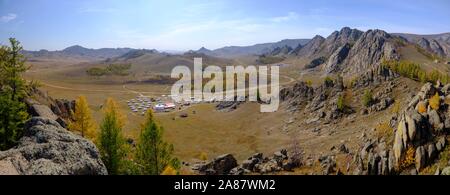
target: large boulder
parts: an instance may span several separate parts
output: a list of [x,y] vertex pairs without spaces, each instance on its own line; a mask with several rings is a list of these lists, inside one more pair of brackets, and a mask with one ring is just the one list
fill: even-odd
[[393,148],[395,160],[397,164],[399,163],[403,155],[403,151],[404,151],[406,147],[403,143],[403,129],[404,123],[400,123],[399,126],[399,127],[396,132],[395,135],[393,146]]
[[410,140],[414,140],[417,132],[416,122],[414,121],[410,115],[406,115],[405,118],[407,125],[408,132],[408,136]]
[[208,163],[204,165],[203,166],[199,171],[208,175],[225,175],[229,174],[232,169],[238,166],[237,161],[232,154],[225,154],[215,158],[215,159]]
[[444,125],[441,121],[440,117],[437,111],[435,110],[431,110],[428,112],[429,122],[432,125],[436,132],[439,132],[443,130],[444,129]]
[[415,160],[416,170],[419,171],[426,166],[427,158],[427,153],[424,147],[423,146],[419,146],[416,150],[415,156]]
[[95,145],[90,141],[72,133],[61,127],[61,125],[55,121],[47,118],[38,117],[34,117],[25,124],[24,136],[19,140],[19,144],[16,147],[6,151],[0,152],[0,166],[5,166],[9,171],[0,173],[9,174],[32,175],[106,175],[107,171],[105,166],[101,160],[99,152]]
[[450,176],[450,167],[447,167],[442,170],[441,175],[446,175]]
[[435,87],[434,87],[432,83],[426,83],[421,89],[418,95],[419,95],[422,100],[427,99],[431,97],[436,94],[437,91]]

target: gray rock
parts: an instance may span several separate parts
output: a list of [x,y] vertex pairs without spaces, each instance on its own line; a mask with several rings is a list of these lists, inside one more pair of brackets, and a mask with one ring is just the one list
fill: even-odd
[[426,160],[427,154],[425,148],[423,146],[419,146],[416,150],[415,157],[415,162],[416,170],[419,171],[426,166],[427,158]]
[[208,170],[208,169],[213,170],[209,172],[205,172],[205,174],[210,175],[224,175],[229,174],[232,169],[238,166],[237,163],[237,162],[233,155],[229,154],[225,154],[215,158],[215,159],[204,165],[206,166],[199,171],[207,169],[206,170]]
[[443,130],[443,125],[441,121],[440,117],[436,110],[431,110],[428,112],[429,122],[433,127],[434,127],[437,132],[439,132]]
[[392,173],[394,171],[395,167],[395,159],[393,151],[389,151],[388,156],[388,169],[389,173]]
[[437,148],[436,150],[435,144],[429,144],[427,150],[427,161],[430,162],[436,158],[438,153],[437,152]]
[[436,92],[436,88],[435,88],[432,83],[427,83],[421,88],[420,92],[422,93],[420,93],[422,97],[421,98],[422,100],[427,99],[435,95],[437,91]]
[[395,160],[396,163],[400,162],[400,158],[401,159],[403,155],[403,151],[404,151],[407,145],[406,146],[406,142],[404,142],[404,138],[405,134],[406,126],[405,122],[402,119],[399,124],[396,132],[395,133],[394,144],[393,148],[394,152]]
[[408,134],[409,140],[414,140],[417,132],[416,122],[408,115],[406,115],[405,118],[407,124]]
[[441,175],[450,175],[450,167],[447,167],[443,169],[441,173]]
[[445,96],[450,95],[450,84],[447,84],[443,87],[442,87],[441,91]]
[[443,151],[443,150],[445,147],[446,143],[446,139],[445,137],[441,137],[436,143],[436,150],[439,152]]
[[97,148],[92,142],[72,133],[61,127],[61,125],[55,121],[47,118],[37,117],[33,117],[25,126],[24,135],[20,140],[18,146],[7,151],[0,152],[0,164],[10,164],[17,174],[26,175],[106,175],[107,171],[101,159]]
[[420,101],[420,97],[417,95],[413,97],[413,98],[408,105],[408,108],[415,108],[419,101]]

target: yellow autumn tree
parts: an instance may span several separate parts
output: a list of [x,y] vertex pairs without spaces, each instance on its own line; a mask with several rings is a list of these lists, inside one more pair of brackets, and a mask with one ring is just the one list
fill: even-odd
[[178,175],[178,171],[174,168],[171,166],[170,165],[166,166],[166,167],[161,174],[162,175]]
[[122,128],[125,126],[126,116],[121,112],[117,103],[113,98],[107,98],[106,102],[105,100],[105,105],[103,109],[104,114],[109,113],[117,117],[118,126],[121,128]]
[[76,131],[80,132],[82,137],[85,137],[94,140],[95,138],[96,126],[95,122],[92,117],[91,110],[89,109],[87,100],[85,96],[79,96],[76,101],[75,106],[75,111],[76,112],[72,113],[74,121],[69,123],[69,129],[72,131]]
[[432,109],[437,110],[439,110],[441,101],[440,98],[439,94],[437,92],[431,99],[430,97],[429,104],[430,105]]

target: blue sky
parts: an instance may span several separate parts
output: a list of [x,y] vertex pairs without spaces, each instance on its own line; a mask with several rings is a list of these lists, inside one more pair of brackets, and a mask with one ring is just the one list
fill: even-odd
[[288,38],[310,38],[317,34],[327,36],[334,31],[346,26],[363,30],[378,28],[391,32],[402,32],[424,34],[450,32],[450,1],[446,0],[346,0],[333,1],[317,0],[207,0],[106,0],[0,0],[0,43],[5,44],[8,37],[15,37],[21,41],[26,49],[33,50],[43,49],[58,50],[76,44],[91,48],[114,47],[152,48],[163,50],[182,50],[197,49],[203,46],[212,49],[230,45],[248,45],[258,43],[277,41]]

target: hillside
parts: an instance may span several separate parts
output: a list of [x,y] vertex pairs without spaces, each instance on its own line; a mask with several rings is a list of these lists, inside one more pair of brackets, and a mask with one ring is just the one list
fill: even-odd
[[250,46],[230,46],[217,49],[213,50],[209,50],[205,48],[202,48],[196,51],[198,53],[202,53],[208,55],[219,57],[223,57],[230,58],[248,55],[260,55],[271,51],[276,48],[279,48],[287,46],[292,48],[296,48],[300,45],[304,45],[310,41],[310,39],[286,39],[281,41],[273,43],[268,43],[258,44]]
[[427,51],[435,54],[439,56],[440,57],[450,57],[450,33],[446,33],[431,35],[419,35],[415,34],[397,33],[393,33],[393,35],[401,37],[405,39],[409,42],[418,45]]

